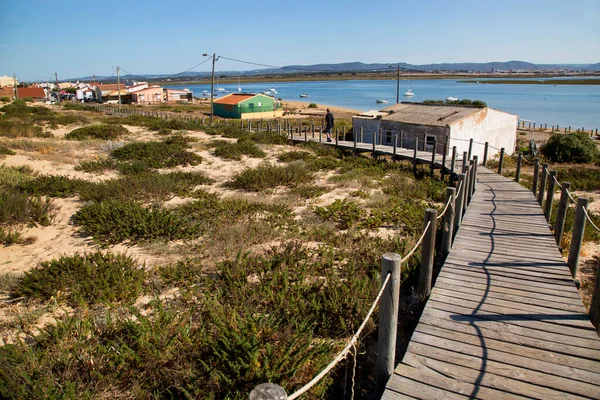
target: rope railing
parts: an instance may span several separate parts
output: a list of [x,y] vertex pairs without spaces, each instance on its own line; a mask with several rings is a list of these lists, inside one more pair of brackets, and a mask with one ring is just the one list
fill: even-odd
[[401,259],[401,263],[403,263],[409,259],[414,253],[423,241],[431,223],[431,221],[429,221],[425,227],[423,232],[421,236],[413,248],[405,257]]
[[388,273],[377,296],[362,323],[357,331],[346,346],[330,364],[325,368],[314,378],[303,387],[294,393],[288,396],[288,400],[292,400],[297,398],[312,388],[317,383],[348,354],[350,350],[354,345],[371,316],[385,289],[391,278],[391,273]]
[[600,232],[600,228],[597,227],[594,223],[589,215],[587,210],[586,207],[583,207],[583,211],[589,223],[599,232]]
[[448,198],[446,202],[445,207],[441,213],[439,214],[437,218],[438,220],[442,218],[449,208],[449,206],[451,202],[452,199],[450,198]]

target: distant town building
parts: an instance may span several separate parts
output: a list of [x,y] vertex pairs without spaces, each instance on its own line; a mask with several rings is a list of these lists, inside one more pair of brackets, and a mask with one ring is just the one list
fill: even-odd
[[43,88],[37,87],[30,87],[28,88],[17,88],[18,97],[21,98],[32,98],[33,100],[40,101],[45,100],[47,96]]
[[[14,87],[15,85],[15,78],[13,77],[5,76],[1,76],[0,79],[0,87]],[[17,86],[18,84],[18,79],[17,81]]]
[[[456,146],[458,154],[469,151],[469,140],[473,139],[472,155],[477,155],[482,161],[484,152],[484,143],[489,142],[488,157],[498,154],[501,148],[505,148],[506,154],[510,155],[515,151],[516,141],[517,116],[487,107],[479,108],[468,106],[446,105],[432,105],[416,103],[401,103],[380,110],[363,113],[353,117],[353,131],[359,141],[372,143],[375,135],[375,140],[377,144],[393,146],[395,139],[397,147],[414,149],[416,143],[418,150],[432,151],[434,142],[437,143],[436,153],[443,154],[444,144],[448,139],[448,154],[452,152],[452,147]],[[360,133],[362,128],[363,135],[361,139]]]
[[283,115],[283,110],[278,102],[273,97],[262,94],[241,94],[233,93],[213,101],[213,109],[214,115],[226,118],[248,119],[255,118],[275,118]]
[[187,89],[181,90],[164,88],[164,98],[166,102],[173,101],[178,101],[191,102],[193,99],[193,93]]
[[139,104],[148,104],[159,103],[163,102],[163,88],[159,86],[152,86],[144,89],[136,90],[131,93],[132,99],[132,103]]

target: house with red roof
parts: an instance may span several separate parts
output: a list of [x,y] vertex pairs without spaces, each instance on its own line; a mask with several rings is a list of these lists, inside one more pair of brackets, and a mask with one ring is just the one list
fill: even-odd
[[226,118],[246,119],[259,118],[273,118],[283,116],[283,110],[278,102],[273,97],[261,94],[232,93],[213,101],[213,111],[214,115]]
[[30,87],[26,88],[17,88],[17,93],[19,98],[31,98],[34,100],[39,101],[46,100],[47,97],[45,92],[43,88],[37,87]]

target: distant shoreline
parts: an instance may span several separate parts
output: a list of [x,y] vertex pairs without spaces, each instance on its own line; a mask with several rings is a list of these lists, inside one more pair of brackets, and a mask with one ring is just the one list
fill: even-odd
[[512,79],[490,80],[471,80],[473,79],[465,80],[460,80],[456,83],[484,84],[510,84],[543,85],[600,85],[600,78],[591,79],[562,79],[542,80],[544,79],[536,80]]
[[[237,84],[239,79],[240,85],[244,83],[277,82],[322,81],[380,80],[396,80],[397,76],[395,72],[372,73],[348,72],[343,73],[332,73],[281,75],[247,76],[219,76],[219,84]],[[481,83],[506,83],[513,82],[516,84],[536,83],[537,81],[524,80],[523,78],[533,78],[543,80],[563,76],[552,74],[515,74],[510,77],[501,77],[491,74],[479,74],[475,75],[457,74],[408,73],[400,73],[400,80],[408,79],[415,80],[450,79],[459,80],[460,83],[474,83],[478,80]],[[210,78],[204,79],[170,80],[165,79],[147,80],[151,83],[166,85],[176,85],[211,84]],[[598,79],[563,79],[550,82],[542,81],[538,83],[551,84],[600,84],[600,74],[597,75],[589,74],[585,76],[598,76]],[[500,81],[492,80],[490,78],[502,80]],[[594,83],[581,83],[590,81]]]

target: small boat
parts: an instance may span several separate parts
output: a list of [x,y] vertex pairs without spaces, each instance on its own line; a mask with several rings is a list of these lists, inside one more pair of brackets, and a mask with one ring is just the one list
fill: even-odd
[[377,98],[376,103],[388,103],[388,100],[386,99],[378,99]]
[[300,94],[301,99],[302,98],[306,98],[310,96],[307,94]]
[[449,101],[458,101],[459,99],[455,97],[449,96],[451,97],[448,97],[444,100]]
[[409,97],[414,96],[414,94],[412,90],[413,89],[408,89],[404,94],[405,97]]
[[278,93],[276,89],[274,88],[270,88],[267,90],[273,94],[277,94]]

